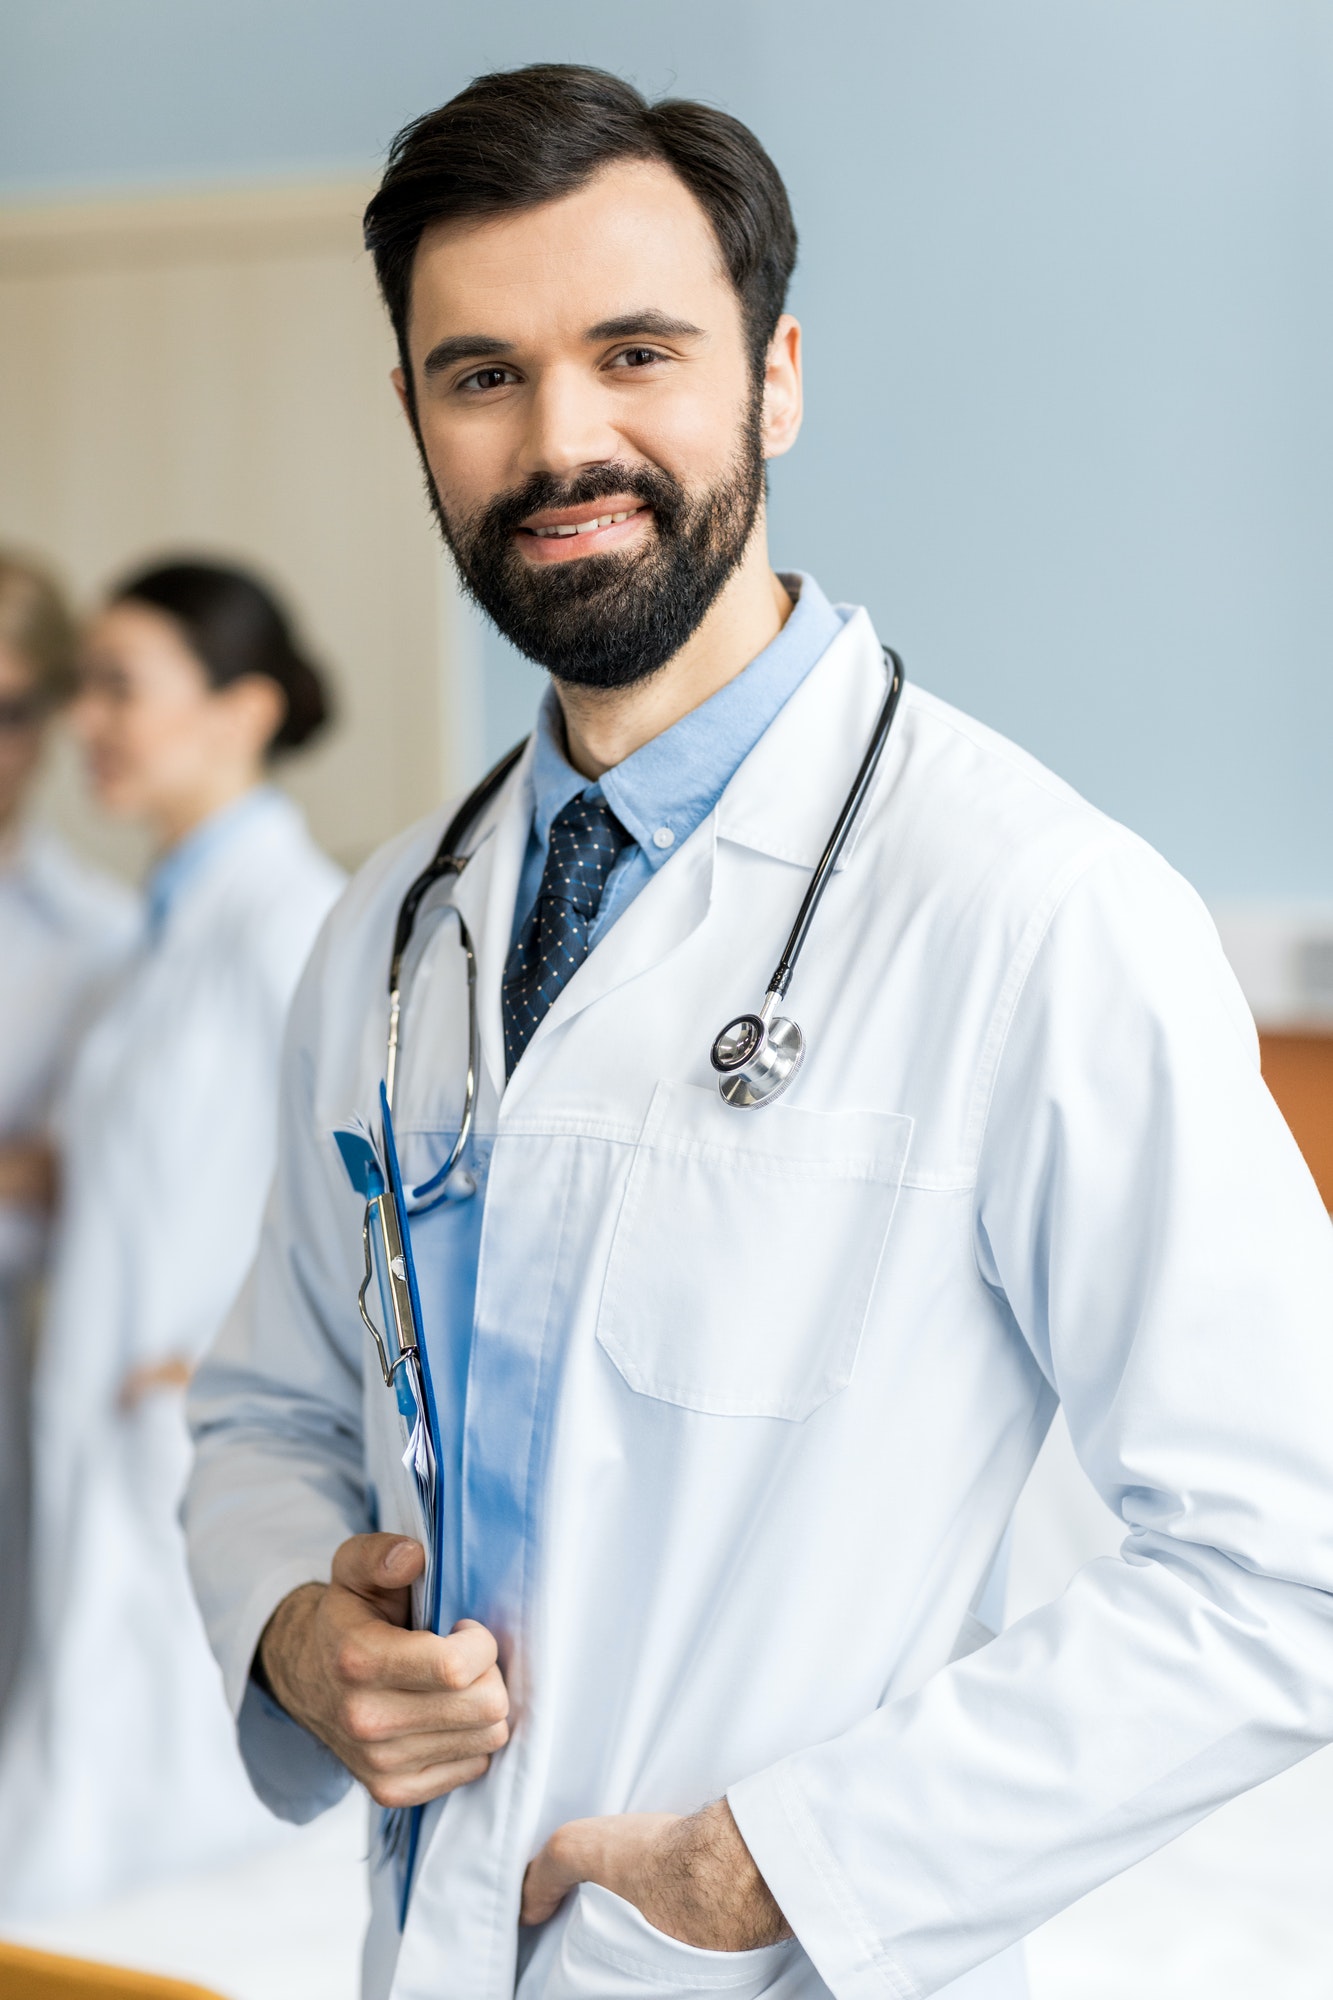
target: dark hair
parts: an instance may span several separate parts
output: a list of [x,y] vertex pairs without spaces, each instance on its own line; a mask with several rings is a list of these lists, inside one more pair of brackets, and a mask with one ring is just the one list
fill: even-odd
[[111,591],[108,602],[138,601],[168,614],[177,622],[215,689],[249,675],[260,675],[277,683],[287,703],[283,720],[267,748],[272,755],[305,744],[328,720],[329,704],[320,674],[296,644],[289,618],[271,591],[246,570],[199,560],[182,560],[147,568],[123,580]]
[[783,308],[798,243],[786,189],[769,156],[746,126],[721,110],[679,98],[650,104],[632,85],[600,69],[564,64],[536,64],[477,78],[455,98],[404,128],[393,142],[382,183],[365,211],[364,230],[411,391],[406,333],[413,262],[422,232],[432,223],[493,215],[537,206],[575,191],[604,166],[619,159],[657,160],[671,168],[706,211],[739,298],[752,359],[758,370]]

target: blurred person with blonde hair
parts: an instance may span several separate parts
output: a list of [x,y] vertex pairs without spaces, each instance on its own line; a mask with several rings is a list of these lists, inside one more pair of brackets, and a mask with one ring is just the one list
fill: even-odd
[[0,548],[0,1705],[9,1690],[23,1628],[28,1507],[28,1348],[55,1177],[48,1130],[52,1104],[83,1019],[134,936],[135,901],[127,889],[78,862],[55,836],[31,823],[27,812],[53,719],[74,687],[75,627],[59,588],[43,566]]
[[277,1060],[289,999],[316,932],[341,885],[341,874],[311,841],[297,807],[264,780],[269,758],[304,744],[325,721],[325,695],[278,602],[251,574],[211,562],[183,561],[150,567],[120,583],[87,630],[72,718],[102,808],[149,829],[159,858],[148,880],[144,947],[82,1044],[64,1108],[61,1216],[35,1370],[30,1630],[0,1749],[0,1910],[23,1914],[94,1901],[158,1877],[222,1860],[278,1830],[247,1788],[219,1678],[188,1585],[177,1511],[189,1460],[182,1387],[241,1282],[256,1239],[276,1143]]

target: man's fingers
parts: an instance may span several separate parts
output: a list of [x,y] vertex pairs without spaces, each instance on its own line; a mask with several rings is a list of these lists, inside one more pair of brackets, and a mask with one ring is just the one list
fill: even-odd
[[387,1778],[424,1772],[439,1766],[493,1755],[508,1742],[508,1725],[502,1722],[464,1729],[411,1732],[355,1734],[359,1763],[365,1771]]
[[333,1583],[364,1597],[370,1598],[404,1589],[412,1583],[422,1571],[425,1561],[425,1552],[419,1543],[408,1538],[382,1533],[356,1535],[341,1544],[334,1556],[331,1573]]
[[569,1891],[582,1878],[562,1861],[555,1844],[548,1841],[528,1866],[523,1879],[519,1922],[526,1926],[544,1923],[553,1915]]
[[385,1775],[361,1771],[355,1772],[376,1803],[387,1808],[409,1807],[427,1803],[484,1776],[491,1762],[488,1755],[469,1759],[438,1764],[416,1773]]
[[[372,1682],[344,1685],[337,1712],[345,1732],[360,1742],[386,1742],[390,1736],[451,1736],[460,1730],[502,1730],[503,1741],[508,1743],[508,1694],[495,1665],[461,1694],[446,1694],[437,1688],[425,1694]],[[485,1744],[491,1751],[497,1744]]]
[[487,1729],[508,1723],[509,1699],[498,1669],[491,1669],[468,1689],[454,1695],[433,1687],[424,1693],[381,1682],[344,1683],[341,1708],[347,1731],[369,1742],[395,1735],[445,1734],[466,1729]]
[[440,1643],[447,1650],[441,1666],[443,1685],[454,1690],[470,1687],[498,1663],[498,1646],[492,1633],[475,1620],[460,1620]]
[[367,1621],[346,1633],[339,1651],[338,1671],[352,1685],[371,1685],[406,1693],[452,1697],[463,1695],[491,1675],[503,1687],[496,1664],[497,1650],[493,1637],[481,1626],[439,1637],[430,1633],[405,1631],[388,1625],[375,1625]]

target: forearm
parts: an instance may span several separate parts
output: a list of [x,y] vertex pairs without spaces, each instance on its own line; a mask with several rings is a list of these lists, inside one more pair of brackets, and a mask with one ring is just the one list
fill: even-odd
[[[658,1853],[656,1891],[659,1913],[674,1920],[665,1926],[700,1948],[735,1951],[755,1949],[790,1937],[792,1930],[743,1839],[726,1799],[719,1800],[691,1815],[675,1820],[665,1833]],[[602,1857],[602,1866],[615,1873],[614,1848]],[[615,1880],[596,1873],[592,1878],[618,1893]]]
[[284,1600],[303,1586],[328,1582],[336,1549],[350,1536],[368,1528],[360,1479],[311,1449],[250,1437],[202,1439],[184,1505],[188,1554],[195,1591],[233,1709],[239,1709],[262,1636]]
[[581,1883],[595,1883],[635,1905],[653,1927],[699,1949],[746,1952],[791,1937],[791,1929],[740,1834],[727,1801],[719,1799],[693,1815],[625,1814],[570,1822],[558,1829],[530,1866],[524,1880],[521,1921],[529,1925],[545,1922],[572,1888]]

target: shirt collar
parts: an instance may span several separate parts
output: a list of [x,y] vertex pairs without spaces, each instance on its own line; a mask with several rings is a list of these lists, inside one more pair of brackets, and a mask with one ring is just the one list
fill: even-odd
[[270,785],[259,785],[208,817],[166,853],[151,871],[144,889],[149,937],[157,940],[184,892],[202,870],[254,820],[272,810],[280,797]]
[[539,709],[533,753],[534,833],[543,850],[548,846],[551,823],[575,795],[603,796],[636,842],[651,869],[658,868],[709,814],[740,765],[813,666],[842,629],[847,614],[833,607],[813,578],[795,572],[781,577],[795,604],[778,636],[745,668],[707,700],[590,784],[571,767],[565,754],[563,720],[554,688],[549,688]]

